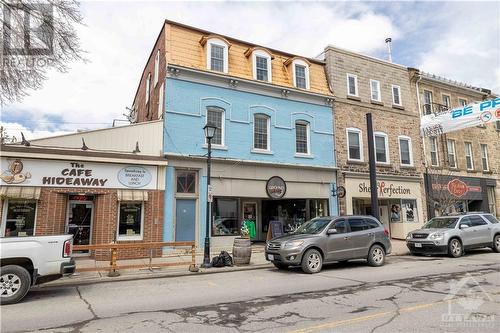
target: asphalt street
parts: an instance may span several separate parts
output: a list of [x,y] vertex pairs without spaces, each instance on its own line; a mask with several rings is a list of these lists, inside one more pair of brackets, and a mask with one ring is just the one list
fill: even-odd
[[457,259],[442,257],[415,257],[409,256],[389,257],[385,266],[378,268],[369,267],[362,260],[328,266],[319,274],[307,275],[296,269],[285,271],[269,269],[192,276],[103,283],[90,285],[59,287],[43,287],[32,290],[21,304],[1,306],[1,332],[19,332],[40,330],[44,332],[371,332],[500,332],[500,255],[488,250],[477,250]]

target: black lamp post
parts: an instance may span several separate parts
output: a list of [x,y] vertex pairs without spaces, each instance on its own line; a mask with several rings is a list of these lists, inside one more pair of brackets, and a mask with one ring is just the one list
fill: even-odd
[[211,141],[215,134],[217,127],[212,124],[208,123],[203,127],[207,141],[208,145],[207,164],[207,192],[206,215],[206,231],[204,249],[204,258],[203,263],[201,267],[206,268],[211,268],[210,257],[210,202],[208,197],[209,193],[211,173]]

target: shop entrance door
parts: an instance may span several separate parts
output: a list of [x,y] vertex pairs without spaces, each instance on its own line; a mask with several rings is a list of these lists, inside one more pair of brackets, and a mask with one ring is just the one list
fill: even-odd
[[[257,223],[257,203],[255,202],[244,202],[242,206],[243,206],[243,220],[248,224],[246,225],[250,224],[249,231],[249,235],[251,240],[260,240],[258,236],[259,234]],[[253,223],[253,227],[251,226]]]
[[389,234],[389,238],[390,236],[390,228],[389,211],[388,206],[379,206],[380,214],[379,213],[380,221],[382,223],[385,229],[388,230]]
[[196,211],[196,199],[176,199],[176,215],[175,238],[176,241],[195,241]]
[[[88,245],[91,243],[93,212],[93,201],[69,201],[67,216],[66,233],[73,234],[73,245]],[[74,251],[75,254],[88,254],[90,251]]]

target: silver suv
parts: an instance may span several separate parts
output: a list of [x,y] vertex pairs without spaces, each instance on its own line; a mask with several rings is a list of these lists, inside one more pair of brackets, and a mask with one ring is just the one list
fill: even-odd
[[468,249],[486,247],[490,247],[496,252],[500,252],[500,223],[492,214],[480,213],[471,213],[464,215],[434,217],[424,225],[421,229],[410,232],[407,236],[406,240],[407,246],[412,254],[447,254],[453,257],[460,257]]
[[385,261],[385,255],[391,253],[391,244],[387,232],[379,221],[370,216],[337,216],[335,217],[319,217],[306,222],[298,228],[295,232],[273,239],[267,244],[265,254],[267,260],[272,262],[279,269],[286,269],[290,266],[301,266],[303,271],[307,273],[317,273],[321,271],[323,263],[329,263],[337,261],[346,261],[352,259],[366,259],[371,266],[382,266]]

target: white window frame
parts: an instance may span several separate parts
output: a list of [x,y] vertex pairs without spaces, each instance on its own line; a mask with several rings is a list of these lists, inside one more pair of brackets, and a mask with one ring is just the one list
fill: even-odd
[[158,112],[158,119],[162,119],[163,118],[164,96],[164,84],[162,81],[159,92],[158,109],[157,114]]
[[[467,105],[468,104],[468,100],[465,98],[459,97],[458,99],[458,103],[460,107],[463,107]],[[465,103],[466,104],[462,104],[461,101],[464,101]]]
[[[145,224],[144,217],[144,201],[132,201],[126,200],[128,201],[118,201],[117,225],[116,230],[117,240],[120,241],[128,241],[139,240],[143,240],[144,234],[144,222]],[[121,211],[120,207],[122,203],[138,203],[141,202],[141,231],[140,235],[129,236],[125,235],[120,235],[119,231],[120,215],[120,211]]]
[[[391,87],[392,101],[393,105],[402,106],[402,102],[401,87],[398,85],[391,85]],[[396,103],[395,101],[394,89],[395,87],[398,91],[399,101],[399,103]]]
[[156,87],[157,84],[159,79],[159,65],[160,55],[160,51],[158,50],[155,58],[154,73],[154,82],[153,86]]
[[[347,91],[347,95],[350,96],[358,97],[359,96],[358,83],[357,75],[347,73],[346,75]],[[354,80],[355,94],[351,94],[349,90],[349,79],[350,77],[354,78]]]
[[258,56],[259,57],[266,58],[267,60],[267,67],[268,79],[267,81],[261,80],[258,81],[265,82],[272,82],[272,61],[271,56],[270,54],[263,50],[254,50],[252,54],[253,72],[253,76],[255,80],[259,80],[257,78],[257,65],[256,61]]
[[[386,133],[382,132],[374,132],[374,136],[375,162],[378,164],[390,164],[390,158],[388,136]],[[384,140],[384,144],[386,152],[386,161],[379,161],[377,160],[376,151],[376,140],[375,140],[378,135],[378,137],[382,137],[386,140]]]
[[[423,89],[423,99],[424,113],[425,111],[425,106],[428,105],[429,105],[429,113],[432,113],[433,96],[433,92],[430,90]],[[428,92],[430,98],[429,103],[426,103],[426,92]]]
[[[439,154],[438,141],[437,137],[430,137],[430,160],[431,166],[435,166],[435,167],[439,166]],[[436,160],[437,164],[433,164],[432,159],[432,153],[435,152],[436,156]],[[432,150],[433,144],[434,142],[435,144],[435,151]]]
[[[448,110],[451,110],[452,109],[451,102],[451,96],[447,94],[442,94],[442,102],[444,106],[447,106]],[[446,98],[447,96],[448,104],[446,104],[445,100],[445,96]]]
[[151,73],[148,73],[148,75],[146,80],[145,95],[146,93],[145,100],[145,104],[148,104],[150,98],[151,86]]
[[[456,153],[456,149],[455,140],[449,139],[448,138],[446,144],[447,148],[448,164],[450,168],[457,169],[458,167],[458,163]],[[452,153],[454,160],[454,166],[451,166],[450,160],[449,158],[450,154],[450,150],[449,142],[453,143],[452,144],[451,146],[453,149],[453,155]]]
[[[372,101],[382,102],[381,92],[380,81],[376,80],[370,79],[370,97]],[[378,97],[378,99],[374,99],[373,96],[373,92],[374,92],[372,84],[375,83],[377,84],[377,88],[376,92]]]
[[310,123],[306,121],[302,120],[297,120],[295,123],[295,125],[299,124],[300,125],[305,125],[306,127],[307,153],[299,152],[297,152],[297,148],[296,147],[297,143],[296,134],[297,136],[296,127],[295,130],[295,155],[300,156],[311,156],[310,137]]
[[[346,132],[347,150],[348,161],[363,162],[364,162],[364,156],[363,143],[362,130],[361,130],[357,128],[346,128]],[[349,133],[354,133],[358,134],[359,140],[360,157],[359,159],[351,158],[350,155],[349,149],[350,145],[349,138]]]
[[[466,141],[464,143],[465,156],[466,162],[466,169],[469,170],[474,170],[473,150],[473,147],[472,142]],[[468,167],[467,162],[467,158],[470,158],[471,164],[471,168]],[[468,152],[468,146],[470,149]],[[470,155],[467,153],[470,152]]]
[[[482,170],[488,172],[490,171],[489,167],[488,150],[488,145],[486,144],[480,144],[481,154],[481,158]],[[483,160],[485,159],[486,160],[486,164],[487,168],[485,170],[484,167]],[[484,147],[485,149],[482,148]]]
[[[211,49],[212,45],[216,45],[224,48],[223,53],[223,73],[228,73],[228,50],[229,48],[227,44],[222,40],[218,38],[210,38],[206,43],[206,59],[207,69],[211,71]],[[213,72],[217,72],[219,71],[215,71]]]
[[[400,164],[403,166],[408,166],[412,167],[414,165],[413,156],[412,145],[412,141],[410,137],[402,135],[403,136],[398,136],[399,153],[400,157]],[[409,155],[410,162],[411,163],[407,164],[402,163],[402,157],[401,144],[401,140],[405,140],[408,141]]]
[[305,71],[306,89],[309,90],[310,88],[310,78],[309,65],[303,60],[299,59],[295,59],[292,63],[293,78],[293,82],[294,86],[295,87],[299,89],[303,89],[305,88],[298,88],[296,82],[296,65],[299,65],[305,67]]
[[[253,124],[252,139],[252,152],[263,153],[267,153],[271,152],[270,138],[271,134],[270,127],[271,117],[265,114],[254,114]],[[255,119],[258,118],[265,118],[267,122],[267,149],[257,148],[255,148]]]
[[[219,107],[207,107],[206,111],[205,120],[205,125],[209,124],[208,123],[208,113],[209,111],[220,112],[221,114],[221,144],[216,144],[212,143],[211,146],[216,149],[219,148],[226,148],[225,143],[225,110]],[[205,136],[205,146],[208,147],[208,141]]]

